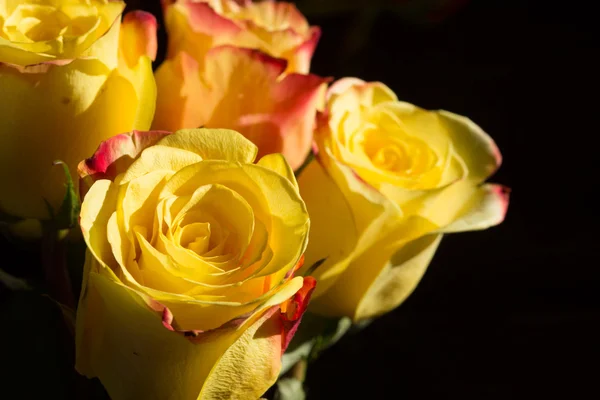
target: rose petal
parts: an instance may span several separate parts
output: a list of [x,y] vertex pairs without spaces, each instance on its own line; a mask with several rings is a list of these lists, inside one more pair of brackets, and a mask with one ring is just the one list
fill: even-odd
[[155,17],[151,14],[147,12],[137,10],[127,13],[124,17],[121,25],[120,38],[120,46],[122,50],[122,54],[129,66],[132,67],[136,65],[140,57],[144,55],[154,61],[156,57],[157,49],[157,22]]
[[[159,94],[154,128],[173,130],[190,127],[229,128],[240,132],[259,147],[259,158],[266,154],[282,152],[294,170],[302,164],[310,149],[315,121],[316,109],[323,91],[323,84],[328,80],[312,75],[287,75],[280,82],[279,77],[285,69],[285,61],[270,57],[258,51],[223,46],[207,52],[205,66],[199,65],[200,71],[194,71],[194,62],[187,56],[183,54],[159,70],[156,75]],[[179,94],[181,88],[185,88],[183,94]]]
[[80,192],[82,199],[93,182],[100,179],[107,179],[112,180],[121,173],[126,171],[128,168],[144,149],[154,144],[163,137],[170,134],[170,132],[162,131],[135,131],[116,135],[105,141],[101,142],[93,156],[79,163],[78,169],[78,173],[81,179],[80,184]]
[[478,188],[469,201],[464,207],[461,215],[450,224],[438,230],[443,233],[469,231],[486,229],[499,224],[504,220],[508,207],[510,190],[502,185],[492,184],[484,184]]
[[476,183],[481,183],[490,176],[500,167],[502,160],[501,154],[497,146],[491,137],[484,132],[481,128],[468,118],[447,111],[441,110],[438,113],[440,121],[446,128],[448,135],[450,135],[453,145],[460,156],[466,163],[469,173],[469,178]]

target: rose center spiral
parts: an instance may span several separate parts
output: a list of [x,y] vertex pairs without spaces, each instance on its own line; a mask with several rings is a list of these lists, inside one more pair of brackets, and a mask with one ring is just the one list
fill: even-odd
[[13,42],[30,43],[54,40],[66,37],[78,37],[91,30],[97,22],[97,12],[95,8],[82,4],[72,4],[58,7],[49,2],[31,1],[18,5],[6,16],[0,16],[1,36]]

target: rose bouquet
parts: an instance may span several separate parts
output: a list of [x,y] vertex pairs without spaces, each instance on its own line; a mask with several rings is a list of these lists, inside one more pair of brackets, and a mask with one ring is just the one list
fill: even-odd
[[[0,208],[4,233],[12,240],[41,244],[45,287],[63,314],[67,341],[75,348],[74,369],[83,376],[97,379],[111,399],[259,399],[278,381],[273,394],[280,399],[302,398],[302,376],[307,363],[353,326],[358,327],[399,306],[417,287],[444,234],[489,228],[503,221],[508,205],[508,188],[485,182],[501,164],[500,152],[491,138],[470,119],[447,111],[429,111],[400,100],[386,84],[353,78],[332,79],[310,73],[310,63],[321,33],[290,2],[225,0],[182,0],[161,2],[168,40],[166,57],[153,74],[151,63],[157,54],[156,18],[139,10],[122,15],[125,3],[107,0],[54,0],[15,2],[2,0],[0,4],[0,103],[1,177]],[[29,284],[2,271],[2,284],[19,291]],[[88,399],[94,385],[76,384],[75,396]],[[80,243],[84,249],[74,261],[60,256]]]

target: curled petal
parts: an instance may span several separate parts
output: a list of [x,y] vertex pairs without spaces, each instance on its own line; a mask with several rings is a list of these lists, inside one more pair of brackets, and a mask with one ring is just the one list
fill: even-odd
[[499,224],[503,222],[508,208],[510,193],[510,189],[501,185],[495,184],[484,184],[479,187],[471,197],[458,218],[450,224],[439,230],[445,233],[486,229]]
[[293,324],[299,321],[315,281],[307,279],[290,294],[297,310],[291,322],[283,315],[277,302],[285,299],[271,299],[246,317],[209,331],[182,333],[173,328],[174,321],[168,308],[117,282],[115,277],[98,270],[88,269],[88,279],[81,297],[77,320],[77,351],[76,370],[89,377],[98,376],[113,399],[139,398],[199,398],[204,399],[225,398],[242,399],[259,397],[277,378],[281,365],[281,356],[286,343],[291,339]]
[[299,325],[302,317],[308,306],[312,294],[318,282],[313,277],[307,276],[309,277],[304,277],[303,286],[295,295],[281,305],[281,316],[283,327],[283,338],[281,354],[285,352]]
[[170,133],[165,131],[138,131],[134,131],[117,135],[101,143],[93,156],[80,162],[78,168],[78,173],[80,177],[80,194],[82,199],[94,182],[100,179],[114,180],[115,177],[127,169],[145,148],[151,146]]
[[128,13],[124,16],[121,27],[120,38],[120,47],[127,64],[131,67],[135,66],[142,55],[149,57],[153,61],[155,60],[157,51],[157,22],[155,17],[151,14],[147,12],[137,10]]
[[468,118],[446,111],[442,110],[438,112],[441,122],[445,127],[452,140],[453,145],[466,163],[469,173],[469,178],[478,183],[483,181],[493,174],[500,166],[502,162],[502,156],[496,144],[491,137],[484,132],[480,127]]

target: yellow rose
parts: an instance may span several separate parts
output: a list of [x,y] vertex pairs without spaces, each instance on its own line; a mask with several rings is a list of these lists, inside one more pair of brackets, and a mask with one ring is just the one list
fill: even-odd
[[165,0],[164,5],[165,22],[169,38],[168,50],[170,59],[182,50],[197,60],[201,60],[211,48],[226,45],[259,50],[273,57],[287,60],[287,72],[309,73],[311,59],[319,39],[321,32],[319,27],[311,27],[303,16],[292,3],[267,0],[254,3],[250,0]]
[[100,141],[118,133],[135,129],[149,129],[155,105],[155,83],[152,75],[151,62],[156,52],[156,21],[152,15],[142,12],[128,13],[121,24],[120,17],[125,5],[120,1],[83,0],[9,1],[1,0],[0,5],[0,179],[2,186],[0,193],[0,211],[11,215],[44,219],[49,217],[46,201],[57,209],[65,192],[61,168],[52,168],[53,160],[62,159],[75,174],[78,161],[92,152]]
[[501,165],[501,154],[492,139],[469,119],[446,111],[426,111],[411,104],[399,101],[394,93],[382,83],[366,83],[358,79],[344,78],[329,89],[326,110],[320,117],[315,139],[317,152],[315,161],[310,163],[299,177],[300,190],[311,217],[310,244],[306,252],[304,272],[319,260],[326,259],[312,274],[319,281],[310,310],[328,316],[349,316],[355,321],[380,315],[398,306],[414,289],[423,275],[444,233],[482,229],[498,224],[503,220],[508,204],[508,190],[498,185],[482,183]]
[[291,169],[280,154],[267,155],[254,164],[257,148],[237,132],[228,130],[195,129],[175,132],[136,132],[117,136],[102,144],[93,157],[81,163],[79,169],[85,196],[82,205],[80,223],[88,248],[83,287],[77,317],[77,370],[89,377],[99,377],[112,399],[256,399],[276,381],[281,365],[281,357],[299,322],[315,283],[313,278],[292,277],[295,269],[300,266],[308,238],[309,218]]

